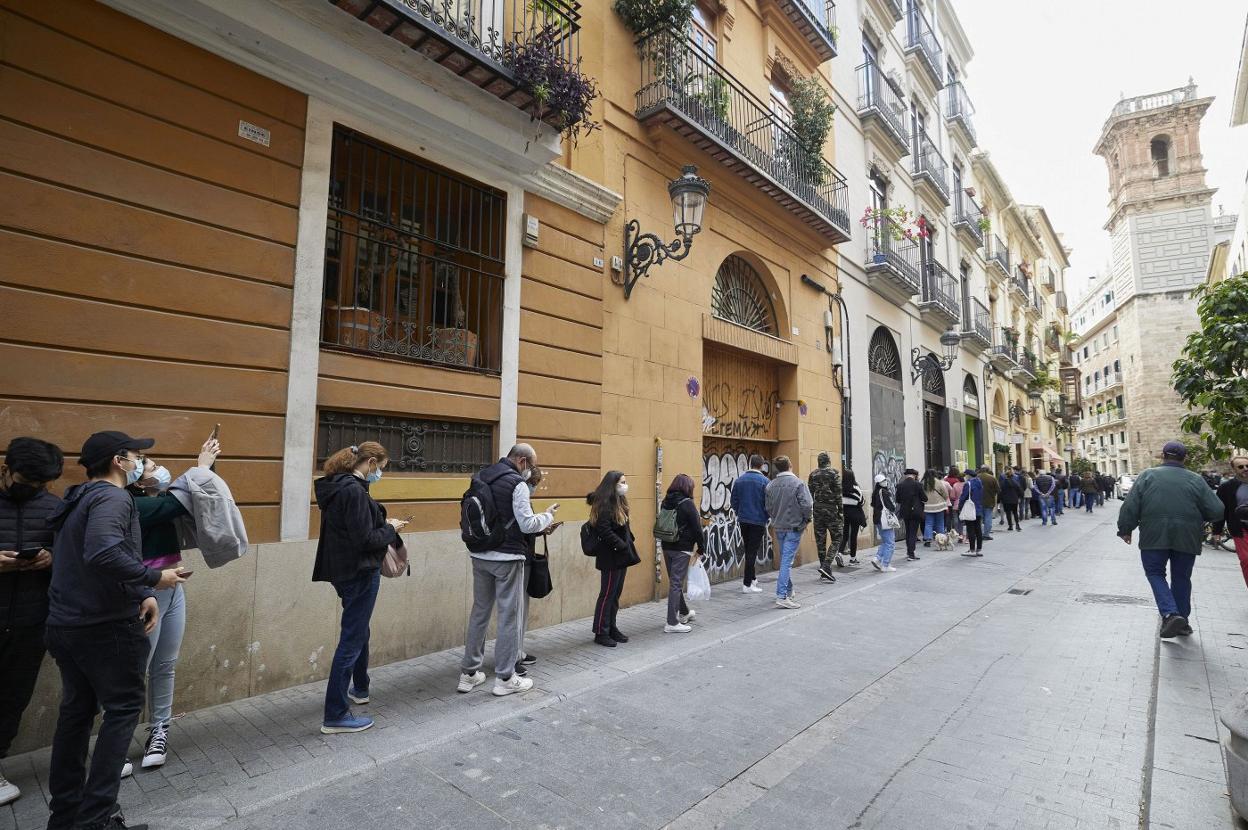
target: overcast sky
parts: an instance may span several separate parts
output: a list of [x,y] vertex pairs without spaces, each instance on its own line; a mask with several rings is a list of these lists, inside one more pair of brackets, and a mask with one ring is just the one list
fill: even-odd
[[1108,235],[1102,228],[1107,218],[1107,176],[1104,161],[1091,152],[1106,118],[1121,95],[1132,97],[1182,86],[1193,76],[1200,96],[1216,96],[1202,123],[1201,142],[1210,185],[1219,189],[1214,198],[1214,214],[1222,204],[1230,214],[1239,210],[1248,169],[1248,125],[1230,128],[1230,105],[1248,8],[1243,0],[1123,0],[951,0],[976,54],[966,70],[968,92],[976,109],[974,120],[980,147],[989,151],[1017,201],[1043,205],[1073,251],[1068,281],[1072,300],[1082,293],[1090,276],[1103,271],[1109,254]]

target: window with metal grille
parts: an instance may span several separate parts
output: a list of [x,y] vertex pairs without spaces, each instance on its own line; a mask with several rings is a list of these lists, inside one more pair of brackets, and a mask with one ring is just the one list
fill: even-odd
[[386,448],[390,457],[388,471],[471,474],[493,463],[494,459],[494,430],[491,424],[441,419],[428,419],[373,413],[340,412],[321,410],[318,415],[317,456],[319,466],[330,455],[342,448],[359,444],[365,441],[376,441]]
[[389,357],[495,373],[500,372],[505,239],[506,201],[504,193],[467,180],[345,128],[334,128],[326,244],[322,344]]

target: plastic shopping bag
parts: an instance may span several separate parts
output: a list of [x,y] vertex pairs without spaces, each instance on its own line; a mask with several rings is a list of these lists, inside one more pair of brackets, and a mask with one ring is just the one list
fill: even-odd
[[687,577],[686,594],[688,601],[699,602],[709,600],[711,593],[711,586],[709,577],[700,559],[689,568]]

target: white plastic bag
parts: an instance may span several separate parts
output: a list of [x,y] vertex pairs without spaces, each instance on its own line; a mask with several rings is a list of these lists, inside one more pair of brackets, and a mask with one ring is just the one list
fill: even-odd
[[968,498],[959,512],[959,518],[965,522],[976,521],[978,518],[978,511],[973,501]]
[[688,600],[692,602],[699,602],[709,600],[711,593],[711,586],[709,577],[700,559],[688,569],[686,584],[686,595]]

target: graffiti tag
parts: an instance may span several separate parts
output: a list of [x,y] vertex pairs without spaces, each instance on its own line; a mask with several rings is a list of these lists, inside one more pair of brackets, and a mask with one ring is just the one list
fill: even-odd
[[751,438],[772,435],[780,395],[775,391],[765,392],[756,385],[737,391],[729,383],[720,383],[707,390],[704,397],[703,418],[703,432],[713,432],[724,437]]
[[[707,547],[704,564],[712,577],[723,577],[744,563],[743,541],[741,527],[731,506],[731,487],[739,475],[748,471],[748,453],[742,449],[704,456],[702,465],[703,481],[701,512],[711,519],[705,530]],[[756,561],[758,565],[765,565],[775,557],[770,534],[765,534],[762,549]]]
[[891,450],[878,450],[873,454],[872,465],[872,481],[878,475],[883,474],[888,480],[891,486],[895,489],[898,483],[902,479],[905,467],[904,457]]

